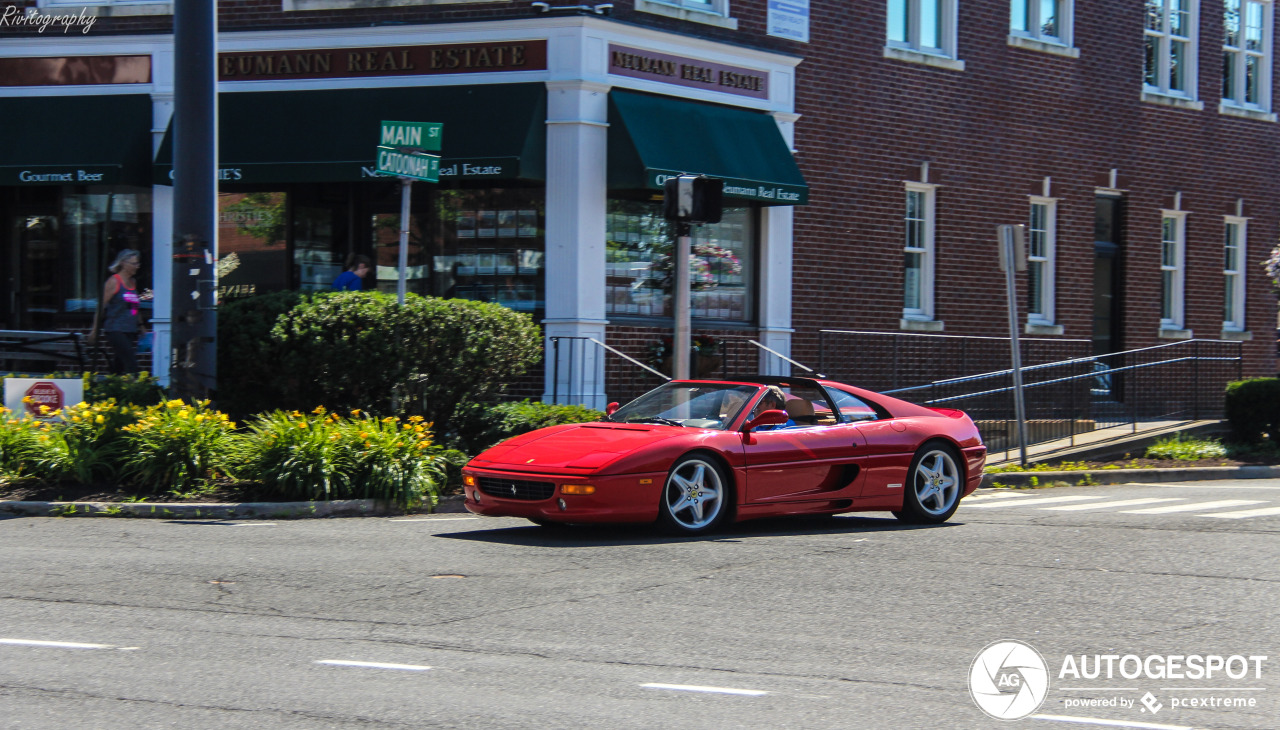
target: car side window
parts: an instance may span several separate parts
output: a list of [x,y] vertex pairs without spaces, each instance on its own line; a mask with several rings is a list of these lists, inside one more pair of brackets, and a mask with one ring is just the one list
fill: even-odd
[[876,409],[861,398],[841,389],[828,387],[843,421],[867,421],[880,419]]
[[789,429],[833,425],[839,421],[831,402],[821,390],[815,387],[801,384],[780,384],[769,387],[780,389],[784,398],[784,403],[779,405],[772,401],[767,393],[761,400],[751,414],[752,419],[768,408],[785,410],[791,422],[785,428]]

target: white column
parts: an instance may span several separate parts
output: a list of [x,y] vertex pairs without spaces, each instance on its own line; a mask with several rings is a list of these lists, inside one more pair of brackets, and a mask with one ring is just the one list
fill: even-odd
[[[768,348],[790,357],[792,329],[792,262],[794,209],[789,206],[773,206],[762,208],[760,238],[759,341]],[[761,351],[759,365],[761,374],[774,375],[791,375],[791,364],[765,351]],[[774,112],[773,116],[789,148],[794,145],[794,123],[800,116],[792,113]],[[812,368],[817,366],[811,363],[804,363]]]
[[605,265],[608,84],[572,80],[548,82],[546,217],[546,346],[544,402],[579,403],[602,410],[606,404],[603,349],[586,339],[560,339],[558,351],[552,338],[591,338],[604,343],[605,329]]
[[[152,185],[152,279],[154,296],[151,324],[153,335],[152,362],[152,373],[165,388],[169,385],[172,356],[171,340],[172,272],[173,190],[171,185]],[[152,154],[153,158],[161,143],[172,114],[173,104],[172,94],[153,94]]]

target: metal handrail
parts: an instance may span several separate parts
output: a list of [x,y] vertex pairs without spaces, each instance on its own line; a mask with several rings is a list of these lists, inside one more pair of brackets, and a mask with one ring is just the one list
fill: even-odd
[[644,364],[639,361],[596,339],[591,337],[586,337],[585,339],[590,341],[610,352],[621,357],[626,360],[668,381],[672,380],[672,378]]
[[[902,337],[966,339],[995,340],[1007,342],[1009,337],[957,335],[922,333],[913,333],[870,331],[838,330],[834,329],[820,329],[818,333],[889,336]],[[1020,342],[1082,343],[1091,343],[1091,340],[1079,339],[1049,338],[1025,338],[1019,337]]]
[[815,373],[816,377],[824,378],[826,376],[821,373],[818,373],[812,369],[764,345],[753,339],[747,339],[749,343],[777,357],[810,373]]

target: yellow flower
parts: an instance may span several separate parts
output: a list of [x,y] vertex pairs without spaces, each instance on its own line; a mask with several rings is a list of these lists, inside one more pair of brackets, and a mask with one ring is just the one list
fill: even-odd
[[384,423],[393,423],[397,422],[398,419],[394,417],[386,417],[381,421]]
[[418,423],[423,421],[425,419],[419,415],[409,416],[408,420],[412,423]]
[[180,407],[184,405],[183,401],[179,399],[175,399],[169,401],[165,403],[166,407],[171,408],[176,408]]
[[95,420],[96,423],[100,424],[105,423],[106,418],[102,415],[98,415]]
[[318,415],[323,415],[327,410],[321,405],[313,409],[312,413]]
[[304,421],[297,424],[298,428],[302,429],[306,429],[308,427],[306,422]]
[[194,420],[197,422],[202,422],[205,418],[206,417],[202,414],[197,414]]
[[350,415],[353,417],[358,417],[362,414],[360,409],[354,409],[350,411]]
[[182,410],[177,413],[178,417],[184,419],[188,417],[189,413],[190,412],[185,409]]
[[25,404],[29,404],[34,402],[34,399],[30,396],[24,396],[21,401]]

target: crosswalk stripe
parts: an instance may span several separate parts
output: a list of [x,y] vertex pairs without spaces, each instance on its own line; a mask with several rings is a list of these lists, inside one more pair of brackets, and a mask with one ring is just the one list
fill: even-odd
[[1080,495],[1070,496],[1036,498],[1021,500],[1002,500],[990,503],[971,505],[969,509],[995,508],[1013,506],[1024,506],[1077,501],[1103,499],[1098,495],[1090,496]]
[[1254,500],[1219,500],[1217,501],[1203,502],[1157,507],[1139,510],[1123,511],[1122,514],[1161,514],[1214,509],[1264,503],[1266,501]]
[[1074,511],[1134,506],[1144,504],[1149,504],[1163,502],[1180,501],[1184,498],[1141,498],[1116,501],[1100,502],[1040,508],[1044,511],[1054,510],[1059,511]]
[[1239,519],[1263,516],[1280,515],[1280,507],[1271,507],[1248,510],[1198,515],[1196,516],[1230,519]]
[[1001,493],[975,494],[965,498],[966,503],[978,500],[1003,499],[1013,497],[1023,497],[1027,496],[1026,494],[1005,492]]

